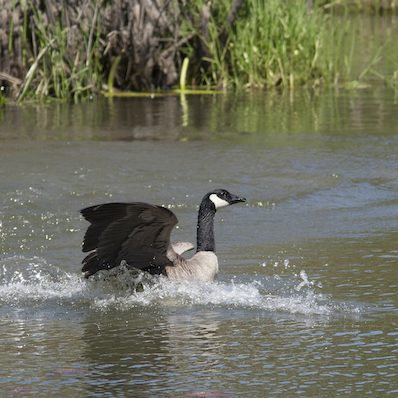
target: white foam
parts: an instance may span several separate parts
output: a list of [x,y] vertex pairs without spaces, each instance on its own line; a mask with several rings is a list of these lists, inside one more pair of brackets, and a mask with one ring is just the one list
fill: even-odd
[[272,286],[266,279],[242,283],[234,281],[209,283],[195,282],[175,282],[162,277],[142,281],[142,291],[136,292],[131,286],[131,275],[127,272],[122,272],[104,280],[87,281],[77,274],[68,273],[38,257],[27,258],[16,256],[0,260],[0,302],[14,306],[38,304],[44,305],[55,300],[58,305],[88,307],[103,311],[108,311],[113,309],[124,310],[142,306],[206,306],[262,310],[267,311],[282,311],[294,314],[319,315],[329,315],[333,312],[349,311],[349,306],[338,306],[316,290],[305,272],[301,272],[301,281],[297,278],[278,290],[277,294],[270,293]]
[[0,302],[12,304],[46,301],[54,298],[59,299],[69,298],[79,296],[85,289],[85,284],[78,276],[69,274],[61,270],[57,267],[48,265],[44,259],[38,257],[26,258],[22,256],[14,256],[1,261],[0,272]]
[[328,315],[333,311],[333,306],[327,303],[321,303],[326,299],[321,295],[308,290],[305,294],[274,295],[265,293],[266,288],[262,283],[256,282],[247,283],[223,282],[208,283],[176,282],[161,278],[157,283],[145,286],[143,291],[123,297],[115,296],[111,299],[96,298],[94,306],[98,308],[107,309],[114,307],[121,309],[126,309],[140,305],[160,304],[164,306],[198,305],[219,307],[256,309],[270,311],[285,311],[290,313]]

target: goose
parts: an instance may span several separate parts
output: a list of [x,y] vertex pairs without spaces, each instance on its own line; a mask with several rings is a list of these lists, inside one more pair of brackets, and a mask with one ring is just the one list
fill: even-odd
[[88,278],[101,270],[109,270],[120,265],[125,265],[129,268],[155,275],[163,275],[174,280],[197,280],[205,282],[212,282],[218,272],[218,261],[215,251],[214,226],[214,217],[218,209],[237,203],[247,201],[243,197],[233,194],[224,189],[217,189],[205,194],[199,206],[197,226],[197,243],[196,252],[190,259],[186,259],[181,255],[186,251],[194,249],[194,245],[188,242],[179,242],[172,244],[170,240],[171,230],[179,222],[174,213],[165,207],[140,202],[124,203],[105,203],[81,209],[82,216],[90,223],[84,236],[82,247],[82,252],[90,252],[82,261],[82,270],[84,277]]

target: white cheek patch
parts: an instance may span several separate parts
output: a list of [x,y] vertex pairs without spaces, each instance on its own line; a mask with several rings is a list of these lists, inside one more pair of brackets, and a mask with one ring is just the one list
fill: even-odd
[[215,194],[211,194],[209,197],[209,198],[214,204],[216,209],[224,207],[229,205],[229,204],[226,200],[222,199]]

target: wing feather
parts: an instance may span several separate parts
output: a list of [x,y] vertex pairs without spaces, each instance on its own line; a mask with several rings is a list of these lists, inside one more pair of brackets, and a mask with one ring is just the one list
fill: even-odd
[[83,261],[83,269],[88,277],[101,269],[108,269],[119,265],[122,260],[126,261],[128,265],[155,273],[161,273],[166,265],[171,265],[167,255],[167,250],[170,245],[170,233],[178,221],[174,213],[164,207],[137,202],[135,203],[111,203],[94,206],[84,209],[80,212],[91,224],[86,231],[83,243],[83,252],[95,250],[95,256],[90,257],[90,267]]

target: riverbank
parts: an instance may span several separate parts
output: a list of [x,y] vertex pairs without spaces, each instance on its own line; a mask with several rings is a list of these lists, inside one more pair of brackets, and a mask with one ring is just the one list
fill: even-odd
[[[275,0],[265,2],[256,0],[224,0],[211,5],[201,0],[186,3],[181,1],[173,2],[122,0],[111,2],[96,0],[69,2],[46,1],[14,2],[0,0],[0,80],[3,96],[18,100],[54,98],[78,100],[105,92],[111,95],[118,91],[145,91],[195,88],[224,90],[231,87],[256,88],[338,85],[348,81],[356,83],[370,75],[397,87],[398,71],[384,72],[377,67],[381,57],[377,48],[362,64],[362,70],[353,74],[354,54],[358,39],[350,30],[351,18],[341,12],[343,6],[351,8],[352,1],[299,1],[291,3]],[[395,11],[395,1],[369,1],[361,3],[360,11],[366,10],[375,14]],[[339,11],[337,18],[333,13],[334,8]]]

